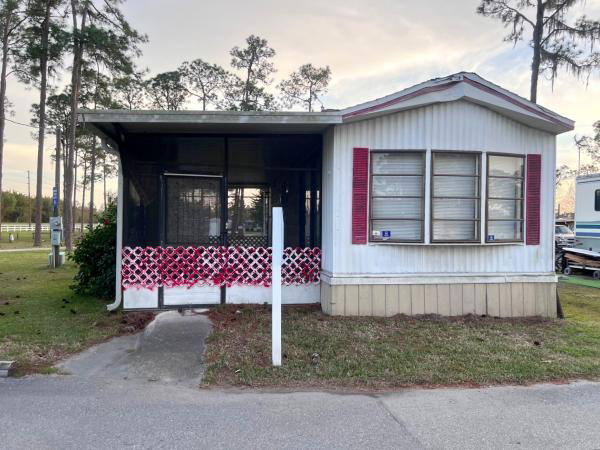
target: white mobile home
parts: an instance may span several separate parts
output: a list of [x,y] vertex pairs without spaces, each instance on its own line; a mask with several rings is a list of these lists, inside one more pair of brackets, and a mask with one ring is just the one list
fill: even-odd
[[573,129],[574,122],[528,101],[471,73],[462,73],[431,80],[385,97],[339,111],[313,113],[283,112],[111,111],[82,111],[80,121],[105,138],[120,157],[122,172],[120,179],[118,253],[120,265],[116,306],[122,302],[125,308],[161,308],[270,300],[270,207],[282,205],[285,219],[284,303],[321,303],[324,312],[337,315],[439,314],[444,315],[481,314],[504,316],[556,315],[556,277],[554,273],[554,190],[556,135]]
[[589,250],[600,251],[600,174],[591,174],[593,175],[578,176],[576,179],[576,197],[575,220],[575,228],[577,241],[579,242],[578,247]]

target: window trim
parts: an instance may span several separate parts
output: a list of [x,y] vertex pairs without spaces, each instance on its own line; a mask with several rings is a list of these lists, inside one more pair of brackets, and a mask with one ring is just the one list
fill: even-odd
[[[485,208],[485,244],[521,243],[525,243],[526,227],[525,219],[526,215],[525,207],[526,171],[526,163],[527,159],[525,154],[511,153],[506,153],[488,152],[486,160],[486,185]],[[520,201],[521,205],[522,219],[491,219],[492,222],[520,222],[522,226],[521,235],[521,239],[488,240],[489,232],[489,203],[490,197],[489,192],[489,184],[490,178],[500,178],[516,180],[521,180],[522,183],[521,198],[491,198],[493,200],[507,200]],[[494,156],[515,157],[523,159],[523,173],[521,177],[499,176],[490,176],[490,157]]]
[[[368,242],[376,244],[398,243],[417,244],[425,244],[426,193],[427,173],[427,150],[409,149],[377,149],[369,151],[369,184],[368,207]],[[423,174],[379,175],[381,176],[422,176],[421,192],[421,196],[391,196],[383,198],[421,198],[423,202],[422,214],[420,219],[400,219],[396,218],[382,219],[374,219],[372,210],[373,206],[373,177],[378,175],[374,175],[373,170],[373,158],[375,154],[381,154],[385,153],[409,153],[420,154],[423,162]],[[374,220],[417,221],[421,221],[421,239],[409,240],[399,240],[395,239],[381,240],[373,240],[373,229],[372,224]]]
[[[435,150],[431,149],[431,161],[429,173],[430,177],[429,183],[430,187],[430,212],[429,216],[430,232],[430,244],[481,244],[482,240],[481,235],[482,210],[481,205],[482,198],[481,194],[482,180],[482,151],[448,150]],[[434,198],[439,199],[445,197],[434,197],[434,155],[436,153],[477,155],[478,161],[478,175],[445,175],[448,176],[453,176],[478,179],[478,197],[446,197],[450,199],[463,199],[476,200],[479,211],[479,219],[438,219],[438,221],[444,221],[475,222],[477,227],[477,238],[470,240],[438,240],[434,239],[433,227],[434,219]],[[442,174],[436,176],[445,176]]]

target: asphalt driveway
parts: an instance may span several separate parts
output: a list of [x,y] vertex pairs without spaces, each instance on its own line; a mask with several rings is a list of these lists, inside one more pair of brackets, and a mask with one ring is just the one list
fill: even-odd
[[305,392],[274,392],[243,390],[200,390],[198,385],[202,372],[201,356],[205,338],[210,331],[210,324],[204,316],[194,315],[182,317],[175,313],[162,314],[143,334],[113,340],[70,359],[60,366],[71,375],[35,376],[18,379],[0,379],[0,449],[46,448],[76,449],[89,448],[274,448],[378,448],[450,448],[471,449],[494,448],[541,448],[600,449],[600,383],[581,382],[565,385],[541,385],[526,387],[498,387],[483,389],[464,389],[408,390],[384,394]]

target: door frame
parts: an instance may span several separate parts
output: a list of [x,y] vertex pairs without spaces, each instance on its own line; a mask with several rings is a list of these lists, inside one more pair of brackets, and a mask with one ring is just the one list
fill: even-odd
[[[166,238],[167,218],[166,214],[167,204],[167,192],[166,181],[167,177],[188,177],[210,179],[220,179],[220,245],[224,246],[228,246],[228,239],[226,225],[228,210],[227,194],[228,190],[227,177],[226,173],[222,174],[214,174],[175,172],[164,171],[160,176],[160,203],[159,212],[161,219],[159,225],[160,246],[166,247]],[[172,305],[164,305],[164,286],[158,287],[158,309],[185,309],[203,307],[201,308],[216,306],[220,304],[224,304],[226,300],[226,286],[220,286],[220,303],[196,303]]]

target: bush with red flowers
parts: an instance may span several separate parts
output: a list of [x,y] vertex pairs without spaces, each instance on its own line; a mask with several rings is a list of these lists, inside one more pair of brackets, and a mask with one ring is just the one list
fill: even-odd
[[116,204],[112,201],[103,213],[98,216],[98,226],[88,230],[78,242],[74,252],[68,257],[78,265],[78,271],[74,279],[75,283],[72,287],[77,293],[89,294],[104,299],[110,299],[114,297],[115,287],[116,247]]

